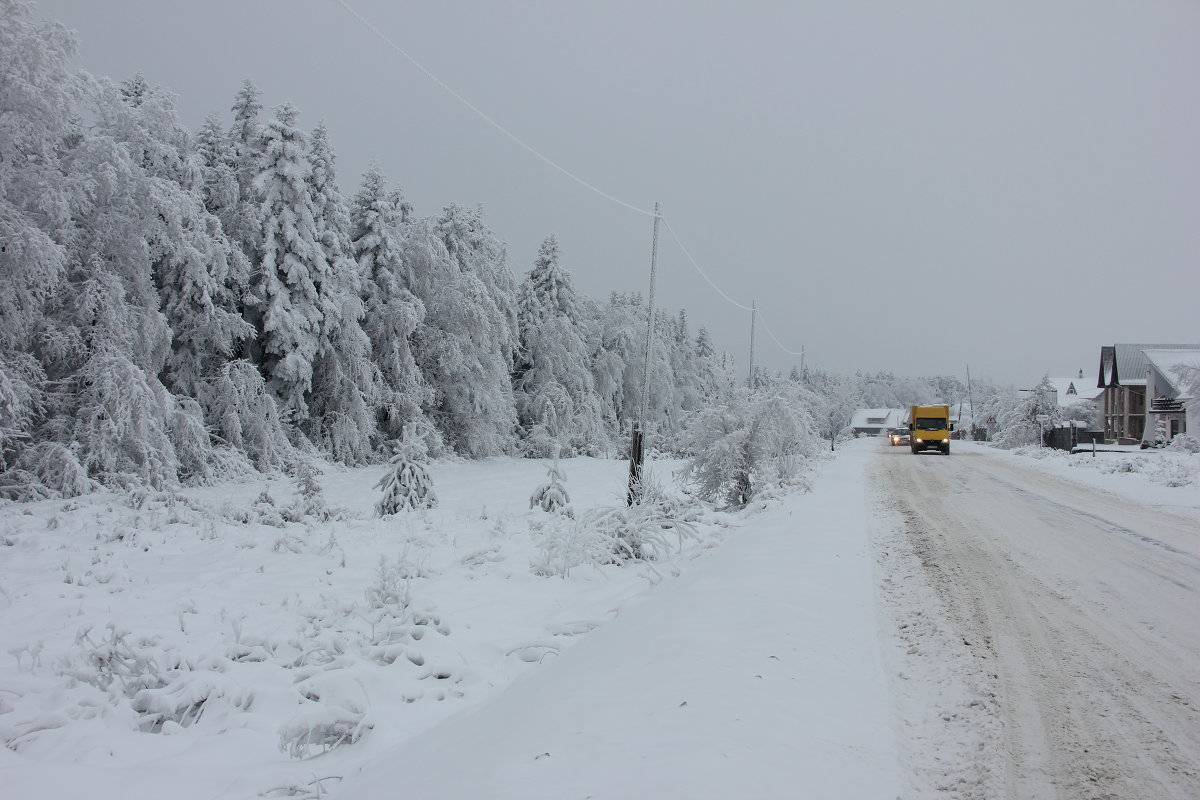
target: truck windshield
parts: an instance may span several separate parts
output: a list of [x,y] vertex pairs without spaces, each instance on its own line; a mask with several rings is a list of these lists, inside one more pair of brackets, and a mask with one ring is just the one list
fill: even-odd
[[930,418],[917,418],[915,424],[915,429],[928,431],[945,430],[948,424],[946,418]]

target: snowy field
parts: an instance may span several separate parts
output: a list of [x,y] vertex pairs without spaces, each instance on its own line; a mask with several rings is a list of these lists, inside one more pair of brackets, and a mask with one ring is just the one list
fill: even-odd
[[[122,798],[386,797],[402,785],[410,797],[559,798],[569,789],[586,796],[791,797],[940,797],[939,781],[989,767],[972,756],[995,725],[948,626],[929,617],[929,629],[894,625],[931,601],[909,571],[905,596],[876,595],[878,583],[909,570],[882,551],[898,521],[879,513],[870,466],[896,450],[863,438],[817,466],[812,491],[778,495],[733,514],[683,500],[672,475],[679,462],[654,463],[670,512],[688,523],[655,543],[660,559],[626,566],[580,564],[598,508],[622,508],[626,462],[582,459],[563,462],[579,524],[528,507],[529,495],[547,479],[544,462],[504,459],[433,465],[439,508],[381,519],[372,514],[380,468],[326,472],[315,496],[285,478],[162,494],[104,495],[0,508],[0,781],[6,797]],[[960,442],[956,454],[975,450],[1200,518],[1200,485],[1166,486],[1158,476],[1195,471],[1197,455],[1113,454],[1139,467],[1092,468],[1086,456],[1007,453]]]
[[[0,508],[0,640],[6,659],[0,666],[0,772],[9,797],[179,798],[324,796],[367,763],[525,676],[561,658],[575,644],[702,560],[713,574],[712,603],[723,604],[719,556],[707,554],[730,537],[761,529],[762,503],[732,515],[678,500],[672,512],[689,524],[659,543],[660,559],[626,566],[571,566],[591,543],[571,520],[528,508],[529,494],[547,479],[545,462],[497,459],[434,466],[438,509],[380,519],[372,516],[380,468],[326,472],[320,495],[304,497],[289,478],[173,493],[109,494]],[[564,463],[574,508],[582,519],[589,509],[622,507],[626,462],[575,459]],[[707,649],[737,655],[750,640],[771,651],[756,673],[800,650],[779,650],[767,620],[703,620]],[[655,462],[652,473],[669,495],[677,462]],[[696,715],[705,715],[704,685],[687,696]],[[724,703],[741,703],[738,687],[721,687]],[[868,594],[859,593],[859,613],[865,613]],[[641,690],[661,692],[670,681]]]

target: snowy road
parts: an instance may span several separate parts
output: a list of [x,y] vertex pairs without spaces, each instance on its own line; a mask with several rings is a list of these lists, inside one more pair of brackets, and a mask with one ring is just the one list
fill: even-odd
[[[962,447],[952,456],[913,455],[905,448],[883,448],[872,472],[879,530],[876,545],[883,600],[903,646],[895,660],[898,693],[911,695],[904,716],[916,742],[909,753],[926,794],[941,796],[1029,798],[1200,798],[1200,528],[1196,521],[1163,513],[1005,461],[980,449]],[[939,693],[938,681],[946,691],[963,695],[937,712],[943,729],[934,732],[919,700]]]

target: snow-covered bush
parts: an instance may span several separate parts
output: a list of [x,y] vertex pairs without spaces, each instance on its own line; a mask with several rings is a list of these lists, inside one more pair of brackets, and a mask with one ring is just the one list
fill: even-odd
[[685,442],[692,456],[683,469],[683,477],[692,481],[699,497],[712,501],[720,499],[735,505],[744,505],[756,490],[753,481],[766,482],[768,475],[782,482],[790,481],[797,473],[803,462],[815,454],[816,440],[810,415],[796,400],[783,393],[750,393],[740,387],[730,390],[726,400],[696,413],[690,421],[685,432]]
[[1193,454],[1200,453],[1200,439],[1189,434],[1181,434],[1174,437],[1171,442],[1166,448],[1171,451]]
[[172,398],[160,383],[122,355],[98,355],[89,360],[79,375],[78,398],[72,437],[78,443],[80,460],[91,473],[110,483],[126,484],[142,482],[158,488],[176,481],[179,468],[178,456],[169,436],[170,419],[175,410]]
[[293,758],[300,759],[324,753],[344,744],[354,744],[373,726],[363,721],[366,715],[365,709],[352,701],[343,704],[319,702],[319,698],[304,703],[302,712],[295,716],[280,728],[279,748]]
[[317,482],[313,466],[304,461],[297,461],[294,467],[294,479],[298,495],[292,506],[284,510],[284,518],[290,521],[297,522],[305,520],[320,521],[327,521],[333,515],[326,504],[321,487]]
[[0,496],[21,502],[57,497],[75,497],[98,489],[99,485],[89,477],[86,470],[69,447],[55,442],[42,442],[34,447],[23,450],[14,468],[0,474]]
[[1055,394],[1047,376],[1035,387],[1027,392],[1025,396],[1009,406],[997,416],[999,429],[992,437],[992,441],[1001,448],[1011,449],[1032,445],[1041,446],[1044,432],[1062,422],[1062,416],[1055,400]]
[[651,484],[647,484],[642,503],[592,509],[575,520],[562,516],[535,525],[533,529],[538,538],[539,556],[530,563],[534,574],[566,577],[574,567],[620,564],[635,561],[656,561],[664,559],[679,551],[686,540],[699,538],[694,523],[698,517],[693,510],[682,507],[676,500],[667,498]]
[[234,360],[225,365],[216,380],[202,390],[202,398],[209,419],[214,424],[217,434],[228,444],[244,453],[261,472],[279,469],[295,458],[295,452],[281,421],[276,403],[267,392],[263,378],[254,365],[244,360]]
[[411,427],[406,427],[403,438],[395,443],[396,453],[389,461],[390,469],[374,487],[382,490],[382,496],[376,505],[377,515],[383,516],[397,513],[401,511],[436,507],[437,499],[427,467],[428,455],[424,441],[415,434]]
[[566,481],[566,474],[559,465],[557,457],[554,462],[547,470],[549,482],[538,487],[531,496],[529,506],[530,508],[539,507],[546,512],[565,511],[569,513],[568,507],[570,502],[569,495],[561,483]]

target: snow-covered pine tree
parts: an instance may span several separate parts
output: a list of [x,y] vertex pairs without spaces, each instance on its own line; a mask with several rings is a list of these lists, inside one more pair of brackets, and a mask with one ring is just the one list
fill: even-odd
[[320,321],[319,346],[314,358],[310,413],[304,428],[310,439],[337,460],[352,464],[365,462],[378,444],[372,399],[378,392],[378,371],[372,362],[370,341],[362,326],[364,307],[360,297],[361,283],[357,264],[351,255],[350,213],[336,185],[335,158],[322,122],[314,131],[309,152],[310,174],[309,180],[317,239],[328,265],[327,277],[317,287],[324,311]]
[[437,499],[428,470],[428,454],[423,439],[410,425],[405,430],[401,439],[395,442],[395,453],[390,460],[388,470],[374,487],[382,490],[382,495],[376,505],[377,516],[385,516],[403,511],[437,507]]
[[404,204],[399,193],[387,193],[383,173],[373,164],[366,173],[351,210],[352,253],[358,263],[361,279],[361,295],[365,309],[364,327],[371,341],[373,360],[380,373],[380,386],[375,398],[376,415],[382,433],[389,438],[398,437],[406,425],[419,422],[429,428],[422,406],[432,400],[433,393],[417,365],[412,352],[412,340],[425,315],[425,306],[408,288],[409,281],[403,254],[404,245],[399,228],[404,222]]
[[0,407],[0,472],[15,462],[24,448],[35,445],[35,429],[43,416],[46,385],[43,359],[32,355],[39,340],[52,347],[59,337],[46,316],[46,304],[62,285],[68,263],[72,199],[77,189],[64,178],[61,160],[62,145],[73,133],[72,117],[77,113],[83,82],[66,67],[75,50],[74,38],[61,24],[33,20],[31,2],[0,3],[0,243]]
[[312,388],[314,360],[320,348],[323,317],[339,312],[320,288],[333,278],[315,221],[307,138],[296,125],[297,110],[285,102],[265,128],[263,165],[253,185],[263,198],[259,211],[261,238],[258,262],[247,299],[250,320],[258,332],[258,365],[266,377],[268,389],[279,399],[282,408],[300,424],[309,417],[307,397]]
[[[510,451],[515,441],[516,417],[513,404],[510,371],[517,341],[514,287],[503,248],[483,222],[480,214],[451,204],[431,229],[418,224],[406,226],[406,263],[411,267],[411,287],[426,306],[426,319],[415,340],[414,351],[422,371],[435,392],[429,415],[453,449],[469,457],[486,457]],[[430,232],[437,238],[437,245],[427,239]]]
[[[544,241],[534,266],[520,286],[518,294],[518,318],[520,341],[513,378],[515,404],[526,441],[526,455],[545,457],[565,446],[567,456],[579,453],[595,455],[603,451],[606,436],[590,365],[589,347],[584,335],[583,322],[569,274],[560,265],[557,239],[553,235]],[[554,430],[546,430],[546,420],[554,420]]]
[[280,419],[276,400],[267,392],[265,382],[256,367],[247,360],[235,360],[226,364],[211,385],[203,389],[201,400],[216,435],[225,443],[246,455],[255,468],[263,472],[281,469],[296,459],[294,448]]
[[199,163],[201,185],[200,190],[206,209],[219,218],[226,232],[235,230],[239,192],[235,154],[231,142],[216,115],[211,115],[205,120],[195,138],[195,150]]
[[256,264],[259,252],[262,195],[255,183],[263,167],[264,149],[263,127],[259,119],[262,106],[259,100],[260,92],[249,80],[245,80],[231,108],[234,115],[234,123],[228,134],[230,161],[237,182],[237,200],[231,216],[222,216],[228,234],[241,248],[252,264]]
[[568,510],[570,503],[569,495],[562,484],[567,480],[565,472],[560,466],[557,454],[552,464],[547,470],[548,482],[538,487],[531,496],[529,505],[530,509],[537,507],[548,513]]
[[240,250],[226,237],[220,220],[205,208],[202,201],[203,182],[200,158],[191,152],[188,133],[178,121],[171,96],[157,88],[148,86],[140,75],[118,86],[100,80],[95,131],[106,134],[131,152],[145,174],[141,193],[146,212],[140,221],[163,314],[171,331],[171,348],[162,375],[175,392],[195,398],[200,381],[214,376],[243,340],[254,332],[241,318],[230,284],[244,280],[246,266]]

